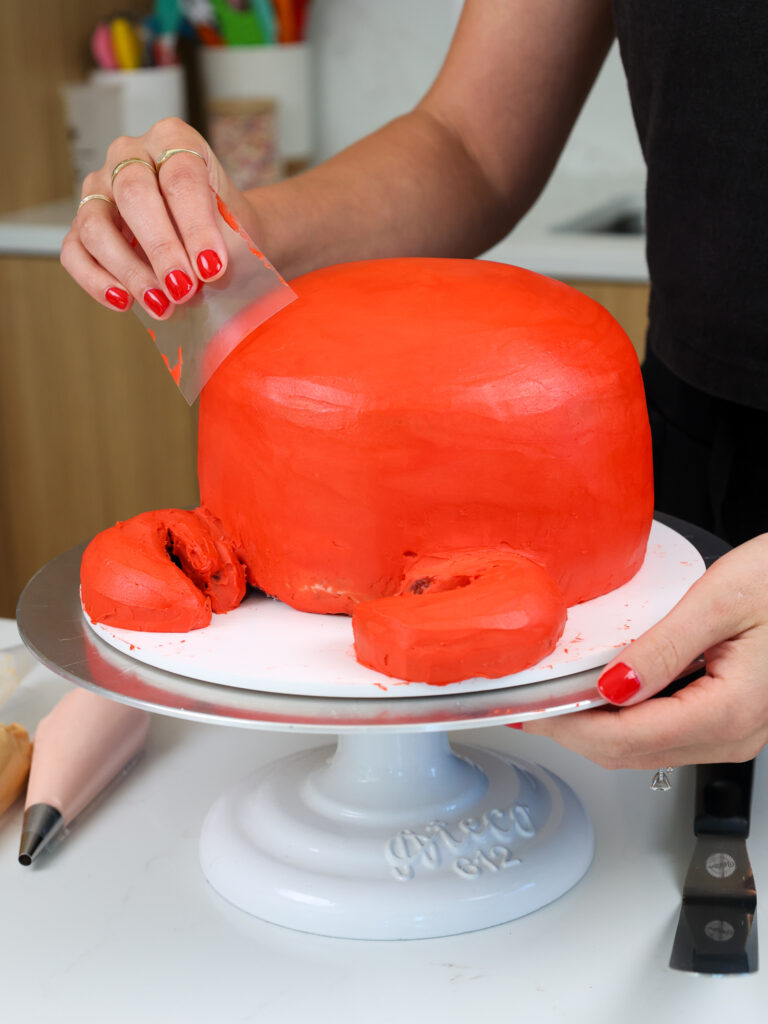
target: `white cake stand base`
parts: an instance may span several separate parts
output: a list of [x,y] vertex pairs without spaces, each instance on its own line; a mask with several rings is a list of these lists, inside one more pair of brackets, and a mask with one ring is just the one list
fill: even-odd
[[274,761],[226,793],[214,804],[203,825],[200,860],[207,880],[228,901],[259,918],[297,930],[337,937],[363,939],[405,939],[444,936],[485,928],[521,917],[556,899],[579,881],[591,863],[594,846],[592,825],[576,795],[563,781],[540,767],[476,747],[451,747],[446,733],[353,733],[340,734],[336,748],[328,747]]

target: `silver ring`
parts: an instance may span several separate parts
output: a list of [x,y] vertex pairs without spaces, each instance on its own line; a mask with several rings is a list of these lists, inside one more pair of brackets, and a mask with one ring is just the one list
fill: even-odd
[[114,207],[117,208],[116,204],[113,199],[106,195],[98,193],[93,193],[87,195],[80,200],[76,212],[78,212],[83,205],[92,200],[98,199],[108,203]]
[[182,153],[187,153],[196,156],[202,160],[207,166],[207,162],[204,155],[193,149],[179,147],[177,148],[170,148],[163,150],[155,163],[155,169],[157,173],[162,165],[170,159],[174,155]]
[[668,766],[657,770],[653,777],[650,785],[650,789],[655,792],[665,792],[671,789],[671,781],[670,776],[673,772],[674,768]]

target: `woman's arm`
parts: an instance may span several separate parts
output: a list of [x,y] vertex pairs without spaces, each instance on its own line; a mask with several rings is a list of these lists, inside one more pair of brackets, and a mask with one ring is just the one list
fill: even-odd
[[[476,255],[504,236],[532,203],[548,178],[613,37],[609,0],[468,0],[446,61],[431,89],[416,108],[309,172],[273,186],[242,193],[235,188],[198,132],[177,120],[162,121],[141,138],[119,138],[110,146],[104,166],[85,180],[82,195],[99,194],[113,198],[115,205],[91,200],[80,209],[62,248],[62,264],[95,299],[107,307],[121,308],[115,297],[122,293],[126,309],[134,299],[162,319],[194,293],[194,279],[213,279],[223,273],[226,258],[211,190],[217,191],[286,277],[326,264],[354,259],[396,255]],[[162,166],[157,177],[144,164],[131,163],[111,181],[112,168],[130,156],[152,163],[168,148],[189,148],[202,155],[178,154]]]
[[534,202],[552,171],[614,36],[610,7],[604,0],[536,0],[468,0],[446,61],[428,93],[412,112],[390,123],[303,176],[247,194],[256,212],[265,250],[292,273],[348,259],[398,255],[476,256],[504,237]]

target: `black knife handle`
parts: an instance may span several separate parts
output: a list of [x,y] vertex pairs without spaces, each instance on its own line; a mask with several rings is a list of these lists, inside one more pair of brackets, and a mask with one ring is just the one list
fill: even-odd
[[694,829],[696,835],[707,834],[737,836],[747,838],[750,828],[750,812],[754,770],[754,760],[741,763],[698,764],[696,775],[696,795]]

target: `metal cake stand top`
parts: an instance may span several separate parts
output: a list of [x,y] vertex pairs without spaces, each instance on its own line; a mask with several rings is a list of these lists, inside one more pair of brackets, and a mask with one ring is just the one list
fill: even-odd
[[[139,663],[102,642],[85,623],[79,597],[79,569],[84,544],[63,553],[40,570],[26,586],[17,608],[17,623],[24,642],[44,665],[65,679],[116,700],[154,712],[207,723],[272,730],[322,733],[388,729],[394,731],[441,731],[509,723],[580,710],[605,704],[595,685],[601,669],[597,669],[533,684],[462,694],[440,694],[424,697],[365,699],[287,695],[224,686],[174,674]],[[716,537],[675,519],[657,514],[657,518],[688,538],[700,552],[708,566],[728,548]]]

